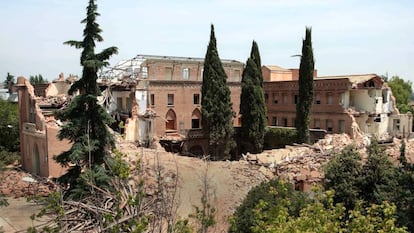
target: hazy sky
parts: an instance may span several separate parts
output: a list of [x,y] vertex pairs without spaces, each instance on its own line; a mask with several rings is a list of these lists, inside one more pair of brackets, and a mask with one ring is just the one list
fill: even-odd
[[[111,64],[134,57],[138,54],[195,57],[204,57],[209,39],[210,23],[214,23],[220,58],[245,61],[249,54],[252,40],[257,40],[262,58],[262,64],[277,65],[287,68],[299,67],[299,58],[290,56],[300,53],[306,26],[311,26],[314,54],[319,76],[373,73],[395,75],[414,81],[414,0],[375,1],[345,0],[213,0],[209,1],[193,0],[98,0],[99,23],[103,32],[104,42],[98,44],[98,52],[103,48],[116,45],[119,49],[119,54],[111,58]],[[81,74],[79,63],[80,50],[62,44],[68,40],[82,40],[83,24],[79,24],[86,14],[87,0],[7,0],[0,3],[0,26],[2,33],[0,40],[0,80],[4,80],[7,71],[16,76],[27,76],[41,74],[50,81],[58,77],[58,73],[73,74]]]

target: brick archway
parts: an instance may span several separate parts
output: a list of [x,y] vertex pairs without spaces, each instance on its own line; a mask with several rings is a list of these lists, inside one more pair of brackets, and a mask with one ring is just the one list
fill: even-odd
[[174,110],[170,109],[169,109],[167,113],[165,118],[166,120],[165,129],[166,131],[177,130],[177,123],[176,114]]

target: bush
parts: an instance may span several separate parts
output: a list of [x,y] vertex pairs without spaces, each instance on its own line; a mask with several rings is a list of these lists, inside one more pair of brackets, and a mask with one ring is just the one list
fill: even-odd
[[16,161],[19,162],[21,158],[19,153],[17,152],[11,152],[4,150],[0,149],[0,164],[7,165],[9,165],[15,163]]
[[265,134],[264,141],[264,149],[268,149],[281,148],[286,146],[287,145],[292,145],[295,141],[296,143],[297,136],[297,132],[295,128],[285,128],[267,127]]
[[235,214],[230,220],[231,225],[229,231],[231,233],[251,233],[252,231],[251,227],[255,226],[254,219],[255,219],[254,210],[260,202],[264,202],[268,203],[264,211],[270,211],[275,208],[282,206],[288,208],[289,215],[294,216],[298,216],[301,209],[309,202],[306,194],[295,190],[291,184],[275,179],[267,182],[263,182],[257,186],[251,189],[242,203],[236,210]]

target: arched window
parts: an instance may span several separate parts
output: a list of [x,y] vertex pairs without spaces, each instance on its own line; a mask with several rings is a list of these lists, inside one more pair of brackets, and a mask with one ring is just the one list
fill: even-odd
[[192,129],[196,129],[201,128],[201,113],[199,109],[195,109],[192,113],[191,122],[191,127]]
[[170,111],[169,109],[166,115],[166,128],[167,132],[169,130],[175,130],[177,129],[176,120],[177,122],[176,117],[176,115],[174,111],[175,110],[170,109]]

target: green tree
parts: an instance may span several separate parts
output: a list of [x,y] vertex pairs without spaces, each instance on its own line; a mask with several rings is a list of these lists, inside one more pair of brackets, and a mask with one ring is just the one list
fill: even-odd
[[388,233],[403,233],[407,232],[405,228],[396,226],[396,220],[394,216],[395,212],[395,206],[386,202],[377,205],[373,204],[365,208],[359,203],[355,208],[348,212],[345,209],[341,204],[334,204],[332,197],[334,193],[328,192],[320,194],[316,193],[316,196],[313,201],[300,211],[299,216],[290,216],[286,207],[274,208],[270,211],[266,210],[268,203],[264,201],[259,201],[253,212],[255,213],[254,218],[255,225],[251,228],[253,233],[280,233],[303,232],[316,232],[320,233],[343,232],[358,232],[375,233],[379,232]]
[[255,187],[250,190],[240,206],[236,210],[235,214],[230,219],[230,224],[229,233],[250,233],[255,232],[251,229],[256,225],[255,220],[258,214],[254,212],[254,210],[260,202],[267,203],[261,209],[261,211],[266,212],[266,217],[262,219],[266,221],[273,218],[277,218],[278,210],[285,209],[286,213],[291,216],[298,216],[301,209],[305,207],[308,202],[308,199],[306,194],[302,192],[294,190],[292,185],[277,179],[274,179],[267,182],[264,182]]
[[29,82],[33,85],[45,83],[49,82],[45,79],[43,77],[40,73],[39,75],[31,76],[30,75]]
[[15,83],[15,79],[13,74],[12,76],[8,71],[6,78],[4,82],[5,87],[7,87],[8,91],[8,93],[12,93],[12,88]]
[[396,170],[391,161],[389,160],[384,148],[379,145],[377,140],[374,137],[371,142],[367,149],[368,157],[367,162],[362,166],[361,177],[361,185],[360,189],[361,199],[368,203],[376,204],[380,204],[384,201],[396,202],[394,190],[398,187]]
[[[91,169],[100,173],[104,173],[101,166],[109,154],[110,149],[114,146],[114,141],[112,136],[107,129],[107,124],[113,122],[107,112],[98,104],[97,97],[100,93],[97,83],[97,71],[108,64],[108,60],[113,54],[117,53],[117,47],[112,47],[106,48],[100,53],[95,53],[95,43],[103,41],[99,25],[96,21],[97,14],[97,5],[94,0],[89,0],[86,17],[81,23],[86,23],[83,35],[84,37],[82,41],[68,41],[64,43],[82,50],[80,63],[83,68],[82,77],[72,85],[69,90],[69,94],[79,91],[79,95],[75,97],[65,109],[56,112],[57,118],[65,122],[58,135],[59,139],[69,139],[72,144],[71,149],[62,153],[56,157],[56,161],[63,166],[69,167],[69,171],[58,179],[64,184],[69,184],[69,189],[75,189],[79,185],[85,185],[85,181],[79,177],[84,169]],[[102,176],[98,177],[92,175],[101,184],[106,184]]]
[[216,41],[213,24],[211,27],[210,41],[207,50],[204,62],[203,79],[201,91],[202,95],[201,101],[202,119],[202,127],[209,142],[209,152],[213,159],[229,159],[231,150],[235,147],[235,143],[233,138],[234,130],[232,121],[235,114],[232,108],[232,103],[230,97],[230,90],[227,84],[227,77],[217,51]]
[[306,30],[306,35],[303,41],[302,52],[299,71],[299,89],[298,102],[296,106],[296,120],[295,124],[297,129],[298,141],[300,143],[309,143],[310,141],[309,126],[311,110],[313,99],[313,87],[314,61],[312,44],[311,35],[311,28],[307,27]]
[[241,123],[242,121],[241,134],[243,141],[242,152],[259,153],[263,151],[264,138],[266,125],[266,110],[264,98],[263,81],[262,73],[261,71],[260,56],[257,43],[253,41],[250,58],[248,58],[242,77],[242,83],[240,105]]
[[400,113],[405,113],[409,111],[412,111],[412,108],[407,104],[409,104],[410,96],[412,93],[412,82],[408,80],[406,81],[401,78],[398,76],[393,76],[387,83],[390,88],[391,88],[393,95],[396,99],[396,103],[398,110],[399,108]]
[[359,199],[359,195],[360,191],[359,187],[361,172],[361,158],[359,154],[356,150],[354,146],[349,146],[344,148],[341,152],[333,157],[331,161],[329,161],[325,168],[325,177],[324,188],[327,190],[333,189],[335,192],[333,199],[335,203],[343,203],[346,209],[353,209],[355,205]]
[[2,100],[0,98],[0,150],[10,152],[18,152],[20,149],[19,136],[18,113],[18,106],[15,104],[8,101]]

